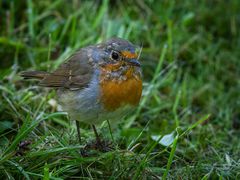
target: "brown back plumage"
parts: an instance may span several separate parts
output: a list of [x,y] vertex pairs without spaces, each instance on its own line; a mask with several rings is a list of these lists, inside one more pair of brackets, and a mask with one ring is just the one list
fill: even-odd
[[40,71],[26,71],[21,73],[21,76],[25,78],[26,79],[35,79],[40,80],[39,86],[58,88],[77,89],[81,89],[87,86],[88,86],[92,76],[91,76],[93,72],[93,68],[89,61],[88,62],[87,52],[84,48],[76,53],[67,60],[67,62],[63,63],[60,67],[53,72],[51,73]]

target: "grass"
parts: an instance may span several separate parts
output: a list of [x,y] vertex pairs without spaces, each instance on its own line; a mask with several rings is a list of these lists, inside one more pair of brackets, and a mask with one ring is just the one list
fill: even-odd
[[[132,2],[124,1],[79,1],[75,0],[69,1],[60,0],[52,1],[20,1],[0,1],[0,73],[0,179],[65,179],[69,178],[96,179],[230,179],[236,179],[240,177],[239,141],[240,119],[239,103],[240,75],[240,36],[239,32],[240,18],[240,4],[238,0],[224,1],[156,1],[152,0]],[[112,36],[116,36],[128,39],[138,45],[143,45],[141,60],[144,77],[144,90],[141,102],[135,113],[121,121],[117,127],[112,129],[112,135],[109,131],[108,124],[104,123],[99,129],[106,140],[114,138],[116,146],[113,151],[105,153],[89,150],[89,157],[81,157],[78,150],[82,147],[78,142],[74,123],[68,120],[66,113],[57,112],[58,107],[55,91],[37,87],[36,83],[23,81],[19,76],[19,72],[28,69],[46,70],[53,71],[72,53],[81,47],[103,41]],[[88,126],[83,125],[82,130],[84,143],[91,141],[93,137],[93,133]]]

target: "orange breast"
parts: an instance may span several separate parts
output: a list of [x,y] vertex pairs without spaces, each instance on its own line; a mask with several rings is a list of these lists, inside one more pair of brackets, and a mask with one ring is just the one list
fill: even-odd
[[[118,80],[105,80],[101,81],[100,85],[101,91],[101,101],[103,104],[105,109],[111,111],[113,111],[125,105],[131,105],[136,106],[139,102],[141,97],[142,91],[142,82],[140,77],[134,77],[131,69],[126,75],[127,79],[120,82],[115,82]],[[102,78],[104,78],[104,72],[101,77]]]

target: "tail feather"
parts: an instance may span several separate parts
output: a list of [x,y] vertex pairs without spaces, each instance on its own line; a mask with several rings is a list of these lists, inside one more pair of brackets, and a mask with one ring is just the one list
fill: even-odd
[[48,75],[49,73],[48,72],[40,71],[23,71],[25,72],[21,72],[20,76],[21,76],[25,79],[36,79],[41,80],[45,78],[47,74]]

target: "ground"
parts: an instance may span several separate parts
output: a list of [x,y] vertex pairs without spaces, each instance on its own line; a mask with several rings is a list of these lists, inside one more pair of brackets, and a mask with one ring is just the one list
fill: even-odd
[[[240,179],[240,143],[239,139],[240,123],[240,59],[240,1],[236,0],[166,1],[149,0],[129,1],[120,1],[102,0],[94,1],[60,0],[52,1],[48,0],[42,1],[33,0],[23,1],[14,0],[10,1],[4,0],[0,2],[0,142],[0,179],[64,179],[75,178],[106,179]],[[143,47],[140,60],[142,65],[144,77],[144,90],[140,105],[134,113],[122,120],[110,130],[107,121],[97,129],[104,139],[112,141],[113,150],[106,152],[101,152],[92,148],[87,149],[87,155],[83,157],[80,152],[83,145],[93,141],[94,137],[90,127],[82,124],[83,144],[78,143],[77,132],[73,122],[69,121],[66,113],[58,112],[58,102],[55,95],[55,91],[37,87],[37,83],[32,81],[23,81],[19,75],[20,71],[32,69],[53,71],[72,53],[81,47],[103,41],[114,36],[125,38],[138,45]]]

